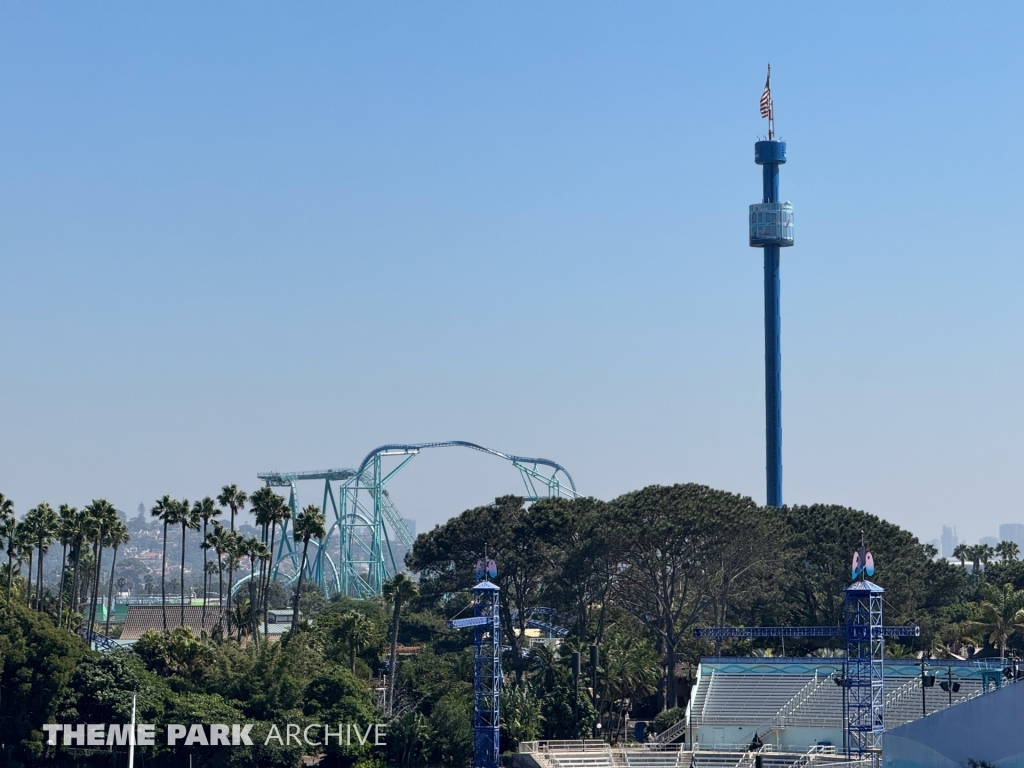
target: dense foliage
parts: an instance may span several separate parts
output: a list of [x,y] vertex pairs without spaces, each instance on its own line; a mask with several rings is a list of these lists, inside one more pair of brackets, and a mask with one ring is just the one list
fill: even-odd
[[[253,723],[253,747],[140,747],[140,766],[180,765],[188,752],[195,766],[300,765],[304,754],[327,766],[470,766],[473,745],[471,633],[447,630],[444,621],[469,610],[474,564],[485,552],[497,561],[506,678],[502,696],[502,745],[511,751],[523,740],[588,737],[595,732],[613,740],[627,738],[626,717],[652,720],[655,731],[673,724],[687,700],[694,664],[707,655],[834,653],[827,640],[706,643],[692,638],[695,626],[799,624],[839,625],[851,554],[864,540],[873,552],[889,622],[919,623],[922,637],[893,653],[1013,654],[1024,649],[1024,565],[1010,546],[987,552],[962,550],[960,564],[945,561],[907,532],[870,514],[838,506],[760,508],[751,499],[697,485],[652,486],[609,501],[547,499],[528,506],[512,495],[464,512],[418,538],[406,564],[418,580],[397,573],[373,600],[321,595],[308,581],[289,591],[273,580],[267,558],[291,511],[266,488],[250,496],[229,485],[216,500],[231,515],[224,525],[212,498],[191,504],[163,497],[153,508],[164,545],[179,543],[146,589],[161,594],[168,629],[144,635],[133,647],[103,654],[89,649],[78,632],[103,629],[90,609],[103,589],[112,590],[118,551],[131,537],[110,504],[100,499],[84,509],[36,507],[17,522],[12,505],[0,495],[0,542],[7,557],[0,580],[0,742],[10,764],[121,764],[125,748],[73,749],[45,745],[42,723],[124,723],[136,696],[140,723]],[[229,623],[199,638],[181,624],[189,531],[202,543],[202,591],[233,595]],[[387,723],[386,747],[263,745],[274,724]],[[300,606],[303,620],[279,642],[261,642],[268,609]],[[310,506],[289,530],[302,551],[325,534],[320,510]],[[243,536],[234,518],[250,502],[257,515],[257,528]],[[59,577],[46,580],[42,558],[59,544]],[[538,621],[565,628],[560,641],[539,637]],[[592,646],[597,648],[598,668],[589,666]],[[167,590],[177,580],[178,597]]]

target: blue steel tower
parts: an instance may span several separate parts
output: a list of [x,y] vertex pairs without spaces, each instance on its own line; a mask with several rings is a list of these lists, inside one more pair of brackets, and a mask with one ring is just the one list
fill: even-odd
[[768,82],[761,102],[762,115],[769,118],[769,139],[755,142],[755,163],[762,166],[763,178],[763,202],[749,206],[749,246],[763,248],[764,254],[766,443],[767,501],[768,506],[781,507],[783,503],[782,486],[781,373],[780,322],[780,248],[793,245],[793,210],[791,204],[779,202],[779,166],[786,162],[786,143],[774,139],[773,106]]
[[448,628],[455,629],[472,627],[474,631],[474,710],[473,717],[474,739],[474,753],[473,768],[496,768],[500,763],[500,698],[502,682],[499,599],[499,587],[484,579],[473,588],[474,617],[447,621]]

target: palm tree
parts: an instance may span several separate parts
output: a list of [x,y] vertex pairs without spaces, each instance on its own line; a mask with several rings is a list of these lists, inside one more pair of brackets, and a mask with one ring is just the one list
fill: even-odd
[[151,510],[151,515],[159,519],[163,524],[163,548],[161,566],[161,600],[163,620],[163,631],[167,632],[166,593],[166,583],[167,531],[169,523],[177,523],[176,512],[177,503],[166,494],[158,500]]
[[56,615],[58,627],[62,625],[63,613],[63,600],[65,588],[68,553],[68,547],[74,542],[78,510],[66,504],[61,504],[59,514],[59,525],[57,537],[62,546],[62,556]]
[[293,531],[294,541],[303,543],[303,547],[294,601],[292,629],[293,634],[297,626],[302,584],[306,568],[309,541],[315,537],[319,542],[326,534],[324,526],[325,518],[319,507],[315,505],[309,505],[298,515],[294,522]]
[[1014,541],[1000,541],[995,548],[995,552],[1002,562],[1006,563],[1017,559],[1020,552],[1019,546]]
[[17,521],[12,514],[0,519],[0,538],[4,540],[8,562],[7,601],[9,605],[13,595],[13,561],[14,557],[17,553],[18,541],[18,525]]
[[388,681],[387,712],[389,716],[393,713],[393,706],[395,682],[397,674],[397,645],[401,608],[403,603],[407,602],[418,594],[417,584],[406,574],[399,571],[385,582],[382,589],[382,595],[386,601],[393,603],[392,633],[390,649],[389,677]]
[[[221,610],[218,626],[224,617],[223,568],[222,557],[226,549],[230,532],[225,529],[219,521],[214,521],[213,530],[206,534],[202,545],[205,550],[213,549],[215,552],[218,577],[218,593]],[[205,601],[204,604],[204,620],[203,624],[205,627]]]
[[113,551],[108,590],[107,611],[104,634],[109,636],[110,630],[111,613],[113,605],[112,600],[117,553],[120,546],[129,542],[131,538],[127,528],[120,518],[117,518],[110,530],[107,537],[108,546],[112,547]]
[[357,653],[368,646],[374,639],[374,623],[364,615],[355,611],[349,611],[343,617],[342,627],[349,645],[351,669],[353,676],[356,672],[356,663]]
[[1024,590],[1015,590],[1012,583],[1006,583],[1001,588],[991,584],[983,584],[981,588],[982,600],[980,604],[981,612],[981,620],[972,623],[984,632],[987,640],[994,646],[999,646],[1002,661],[1005,657],[1005,652],[1008,638],[1024,628]]
[[31,522],[29,529],[35,539],[35,546],[38,551],[36,595],[35,603],[37,610],[42,610],[43,592],[43,574],[44,556],[59,532],[60,521],[56,513],[49,505],[44,502],[32,510],[26,517],[26,523],[31,515]]
[[995,548],[988,544],[979,545],[978,557],[983,568],[987,568],[990,561],[995,555]]
[[209,548],[206,544],[208,532],[208,522],[220,514],[220,510],[216,507],[214,500],[208,496],[201,501],[196,501],[194,511],[202,521],[202,540],[201,547],[203,551],[203,600],[201,626],[205,628],[206,607],[208,595],[208,580],[207,553]]
[[[233,535],[235,531],[235,519],[238,512],[243,510],[248,498],[246,493],[238,489],[235,484],[223,486],[221,494],[217,498],[217,502],[221,507],[230,509],[230,531]],[[229,557],[227,607],[230,633],[231,613],[231,607],[233,584],[234,563]]]
[[240,550],[243,556],[249,559],[250,566],[249,589],[249,601],[250,607],[249,616],[254,642],[259,646],[259,640],[257,628],[257,613],[255,608],[256,586],[255,566],[257,561],[263,561],[269,554],[266,545],[255,536],[242,540]]
[[181,550],[180,591],[180,626],[184,626],[185,590],[185,568],[186,536],[187,530],[199,530],[199,513],[196,508],[190,507],[187,498],[177,503],[178,519],[182,527]]
[[970,554],[968,546],[963,543],[959,543],[954,549],[952,553],[953,557],[960,560],[962,568],[966,566],[966,559],[970,559]]
[[18,535],[19,539],[18,550],[20,554],[19,563],[24,564],[27,558],[28,570],[25,593],[25,602],[27,606],[31,607],[33,569],[35,540],[34,535],[34,520],[33,509],[29,511],[18,525]]
[[[267,531],[269,527],[269,550],[273,556],[276,540],[276,527],[291,517],[291,509],[283,497],[276,494],[268,486],[255,491],[250,500],[256,515],[257,523],[263,526],[264,540],[267,541]],[[269,588],[273,575],[273,563],[271,558],[265,576],[262,580],[262,607],[264,618],[264,632],[267,633],[267,615]]]
[[90,612],[89,631],[88,639],[90,643],[95,629],[96,615],[98,604],[98,590],[101,577],[103,549],[107,546],[109,533],[115,525],[121,523],[113,506],[106,499],[97,499],[86,507],[95,524],[94,532],[95,536],[94,550],[96,562],[92,593],[92,607]]
[[[226,553],[227,567],[230,575],[238,566],[241,560],[244,556],[243,549],[243,545],[244,539],[239,533],[225,530],[224,552]],[[230,609],[227,613],[229,635],[233,631],[232,626],[237,612]],[[228,594],[228,606],[231,606],[233,585],[229,581]],[[241,624],[236,624],[239,628],[239,639],[241,639]]]
[[82,568],[81,563],[83,550],[87,540],[90,522],[88,512],[84,509],[80,511],[73,509],[74,517],[70,522],[73,532],[70,555],[74,561],[74,566],[71,591],[69,596],[68,629],[71,629],[72,615],[77,612],[79,607],[79,592]]

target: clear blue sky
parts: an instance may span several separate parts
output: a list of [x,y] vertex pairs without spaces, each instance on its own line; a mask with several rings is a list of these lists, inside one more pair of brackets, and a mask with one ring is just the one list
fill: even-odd
[[[781,193],[796,206],[797,246],[784,252],[782,284],[785,499],[789,503],[836,502],[879,513],[930,540],[946,522],[974,540],[1024,516],[1019,485],[1024,460],[1021,247],[1024,9],[1020,4],[624,3],[8,3],[0,11],[0,488],[22,510],[41,501],[81,503],[102,495],[128,511],[165,493],[196,498],[230,481],[254,489],[256,471],[350,466],[381,442],[459,439],[562,462],[585,493],[607,498],[651,483],[700,482],[764,499],[762,253],[746,246],[746,206],[761,197],[752,144],[766,129],[757,109],[767,61],[772,63],[778,134],[790,145]],[[518,486],[511,469],[473,454],[451,452],[417,457],[391,489],[398,507],[425,526]]]

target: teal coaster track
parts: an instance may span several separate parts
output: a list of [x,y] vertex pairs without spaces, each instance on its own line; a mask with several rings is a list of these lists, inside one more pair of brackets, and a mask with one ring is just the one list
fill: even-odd
[[[323,481],[322,509],[330,526],[322,542],[311,541],[306,577],[320,586],[326,595],[342,594],[358,597],[378,595],[386,579],[402,567],[393,554],[392,543],[399,542],[407,550],[413,546],[413,537],[391,499],[387,487],[401,469],[423,450],[437,448],[467,448],[511,462],[523,481],[527,503],[549,497],[576,498],[579,494],[567,470],[552,460],[511,455],[465,441],[448,441],[427,443],[383,445],[370,452],[356,469],[260,473],[257,477],[268,486],[289,488],[288,500],[294,517],[299,511],[298,482]],[[276,580],[288,584],[296,580],[302,549],[293,542],[287,520],[274,553],[272,572]],[[386,461],[398,462],[385,468]]]

